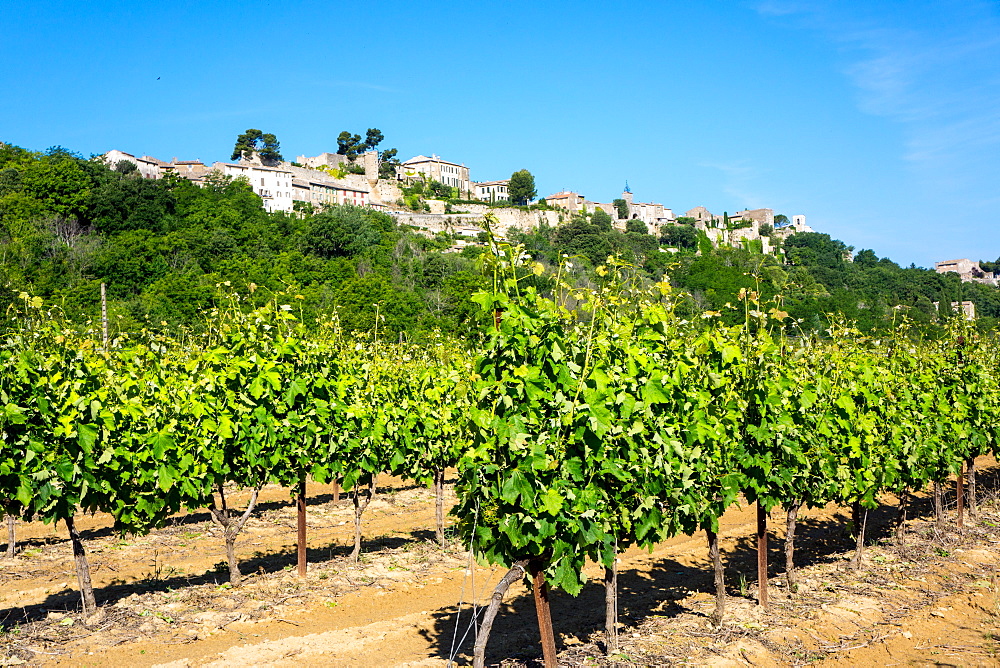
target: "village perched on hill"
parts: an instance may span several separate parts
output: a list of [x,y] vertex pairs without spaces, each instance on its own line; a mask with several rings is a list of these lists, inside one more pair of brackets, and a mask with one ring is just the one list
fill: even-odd
[[958,259],[940,262],[931,268],[907,267],[812,229],[800,213],[788,216],[765,207],[718,212],[704,205],[681,209],[634,194],[626,181],[617,196],[589,197],[574,188],[537,192],[534,174],[522,168],[505,179],[475,180],[471,166],[430,153],[398,161],[395,149],[378,150],[382,132],[371,127],[365,138],[345,131],[337,139],[336,150],[284,159],[274,136],[251,129],[239,135],[227,162],[161,158],[117,148],[89,158],[58,146],[37,153],[0,143],[0,219],[11,253],[0,267],[5,283],[28,287],[75,315],[92,317],[100,305],[100,284],[107,285],[110,308],[123,331],[158,322],[162,326],[197,326],[199,313],[211,306],[218,285],[298,286],[311,319],[335,309],[346,330],[367,329],[377,317],[393,331],[419,337],[436,330],[467,333],[481,326],[469,298],[486,285],[482,255],[491,251],[490,238],[511,242],[533,260],[549,266],[573,262],[574,280],[585,286],[591,273],[613,256],[633,266],[644,281],[669,281],[686,315],[724,311],[747,289],[782,302],[784,310],[810,329],[821,329],[829,313],[837,313],[871,331],[905,317],[933,329],[947,314],[961,313],[987,330],[1000,322],[999,261]]
[[[637,201],[627,184],[619,199],[609,202],[592,201],[576,191],[561,191],[542,198],[530,197],[519,206],[510,199],[509,179],[479,182],[472,180],[467,164],[450,161],[435,154],[418,156],[387,166],[379,150],[366,150],[355,155],[325,152],[312,156],[299,155],[295,161],[269,160],[253,150],[233,161],[206,163],[199,160],[172,160],[168,162],[147,155],[139,156],[116,149],[104,153],[104,159],[111,168],[123,161],[133,164],[143,177],[156,180],[170,174],[201,184],[213,174],[231,178],[245,178],[268,212],[312,211],[330,205],[345,204],[367,207],[392,214],[400,223],[431,234],[447,231],[458,234],[457,250],[483,233],[485,215],[490,212],[495,220],[493,232],[503,238],[510,229],[530,230],[542,226],[556,227],[575,214],[589,216],[600,209],[611,217],[614,228],[624,231],[640,222],[647,233],[659,237],[668,226],[688,225],[705,234],[712,244],[739,245],[758,240],[764,253],[773,252],[772,235],[781,238],[797,232],[811,232],[804,215],[776,216],[772,209],[762,208],[716,214],[700,205],[678,216],[664,204]],[[415,184],[424,196],[413,199],[408,192]]]

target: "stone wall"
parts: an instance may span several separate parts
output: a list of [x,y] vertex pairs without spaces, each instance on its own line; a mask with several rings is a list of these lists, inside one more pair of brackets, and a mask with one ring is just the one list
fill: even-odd
[[[496,218],[493,231],[500,237],[506,237],[510,230],[515,228],[523,230],[534,229],[544,222],[551,227],[558,226],[567,215],[557,211],[527,211],[511,208],[490,208],[484,205],[454,205],[467,213],[432,213],[428,214],[406,213],[393,214],[399,224],[410,225],[433,232],[453,231],[473,236],[477,233],[485,230],[485,213],[492,213]],[[432,199],[430,205],[435,206]]]
[[372,190],[372,196],[374,200],[377,195],[379,202],[391,209],[397,208],[396,201],[403,199],[403,193],[397,182],[392,180],[378,180]]

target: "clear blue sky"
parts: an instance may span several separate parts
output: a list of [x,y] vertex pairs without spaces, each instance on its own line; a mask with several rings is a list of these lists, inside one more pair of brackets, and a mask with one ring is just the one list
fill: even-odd
[[717,212],[764,206],[787,215],[803,213],[814,228],[907,265],[961,257],[995,259],[1000,247],[1000,3],[969,1],[852,2],[776,0],[753,2],[364,2],[18,2],[0,0],[0,139],[35,150],[59,144],[87,155],[115,148],[170,159],[228,160],[236,135],[250,127],[277,134],[286,158],[335,150],[337,133],[378,127],[403,158],[432,153],[470,166],[473,180],[498,180],[523,167],[535,174],[540,196],[568,188],[600,202],[616,198],[627,179],[638,200],[661,202],[679,214],[699,204]]

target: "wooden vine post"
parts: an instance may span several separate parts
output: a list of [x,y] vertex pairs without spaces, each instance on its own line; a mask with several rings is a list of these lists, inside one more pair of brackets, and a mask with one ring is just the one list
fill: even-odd
[[106,288],[106,284],[102,282],[100,285],[101,313],[102,333],[102,345],[105,352],[108,348],[108,320],[107,309]]
[[968,510],[970,521],[974,523],[978,520],[977,488],[975,460],[975,456],[970,456],[966,463],[966,475],[968,487]]
[[768,558],[767,513],[763,506],[758,501],[757,506],[757,562],[759,591],[758,604],[762,607],[766,609],[768,604]]
[[306,577],[307,572],[306,519],[306,481],[304,475],[299,482],[297,498],[297,558],[298,573],[299,577]]
[[[960,460],[959,464],[959,468],[956,480],[956,500],[957,526],[960,531],[964,528],[964,495],[965,489],[964,462]],[[957,358],[959,368],[964,365],[964,356],[962,350],[966,342],[964,336],[960,335],[957,338],[958,349]]]
[[533,593],[543,653],[543,663],[546,668],[557,668],[556,650],[547,585],[544,576],[544,564],[541,559],[532,559],[529,563],[529,570],[533,579]]
[[438,469],[434,473],[435,507],[435,524],[436,538],[439,544],[442,549],[446,547],[446,541],[444,531],[444,502],[443,498],[444,490],[444,481],[445,473],[444,469]]

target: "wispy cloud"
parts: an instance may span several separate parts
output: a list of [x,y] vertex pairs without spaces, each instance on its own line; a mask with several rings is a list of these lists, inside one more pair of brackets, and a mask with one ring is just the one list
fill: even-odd
[[842,71],[857,91],[856,105],[862,112],[891,120],[901,128],[905,148],[901,156],[925,185],[955,194],[963,193],[994,201],[995,185],[985,189],[987,177],[993,184],[1000,173],[1000,67],[1000,21],[995,6],[985,3],[962,3],[937,0],[916,3],[905,12],[898,6],[840,4],[819,0],[812,2],[769,0],[756,6],[757,11],[776,20],[798,22],[797,27],[816,31],[839,48],[845,60]]

